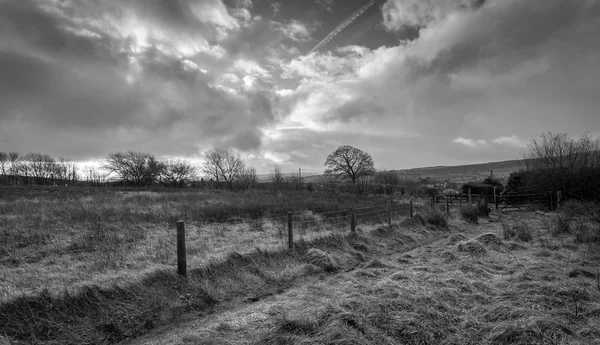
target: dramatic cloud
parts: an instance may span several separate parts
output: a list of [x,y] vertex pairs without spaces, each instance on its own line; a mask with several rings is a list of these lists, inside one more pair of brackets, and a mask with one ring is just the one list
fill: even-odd
[[567,132],[575,136],[585,132],[600,133],[598,86],[600,53],[600,3],[595,0],[424,0],[383,0],[360,14],[321,49],[306,55],[314,46],[365,4],[363,0],[332,1],[196,0],[51,1],[47,0],[7,0],[0,2],[0,151],[39,152],[91,161],[117,150],[139,150],[167,156],[198,156],[210,146],[235,147],[263,173],[277,163],[290,170],[322,170],[325,157],[339,145],[351,144],[373,154],[377,168],[406,168],[424,165],[456,164],[517,158],[530,140],[543,131]]

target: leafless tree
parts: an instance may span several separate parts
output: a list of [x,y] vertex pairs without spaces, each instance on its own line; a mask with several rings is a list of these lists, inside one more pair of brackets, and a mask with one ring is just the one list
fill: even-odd
[[271,172],[270,171],[269,178],[270,182],[274,185],[276,189],[280,188],[282,184],[283,184],[285,179],[284,175],[281,170],[281,168],[277,165],[275,165],[275,166]]
[[324,164],[327,168],[324,174],[332,174],[341,177],[346,176],[351,179],[352,183],[356,183],[359,177],[372,175],[375,172],[373,159],[369,154],[359,149],[349,145],[344,145],[339,147],[332,153],[328,156]]
[[169,160],[164,162],[164,168],[162,173],[162,177],[163,183],[167,183],[165,184],[176,187],[182,187],[194,178],[196,174],[196,168],[190,164],[190,162],[183,160]]
[[46,154],[36,153],[29,153],[22,158],[22,162],[21,166],[24,166],[28,175],[38,179],[42,179],[53,178],[57,172],[57,164],[56,160],[52,157]]
[[254,187],[258,182],[256,170],[253,166],[248,168],[244,168],[241,173],[238,180],[240,185],[243,189],[250,189]]
[[6,167],[9,161],[9,156],[8,154],[4,152],[0,152],[0,169],[4,178],[6,178]]
[[219,182],[221,167],[223,163],[226,152],[225,150],[217,148],[213,148],[205,152],[205,158],[204,163],[202,166],[202,172],[212,178],[217,182]]
[[117,174],[119,178],[128,183],[138,186],[148,186],[155,183],[164,170],[164,164],[156,159],[153,155],[146,153],[131,151],[114,153],[110,153],[102,167],[110,172]]
[[555,134],[551,132],[545,132],[540,135],[538,139],[534,139],[528,146],[528,150],[524,154],[525,169],[528,173],[527,183],[530,189],[540,192],[553,191],[563,191],[566,195],[582,199],[600,199],[600,139],[595,139],[586,133],[578,139],[570,139],[566,133]]
[[239,176],[245,167],[245,165],[240,155],[236,152],[230,149],[228,150],[217,148],[209,149],[205,154],[205,161],[202,167],[202,171],[209,176],[214,178],[217,182],[222,181],[228,184],[231,188],[233,183]]
[[87,169],[85,169],[85,177],[87,181],[94,185],[98,185],[106,183],[108,180],[110,173],[101,169],[95,167],[91,167]]

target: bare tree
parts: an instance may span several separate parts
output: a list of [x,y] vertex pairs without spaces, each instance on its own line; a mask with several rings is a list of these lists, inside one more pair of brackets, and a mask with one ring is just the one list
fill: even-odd
[[231,187],[233,182],[238,178],[245,168],[245,164],[242,159],[240,155],[236,152],[232,150],[227,150],[224,158],[223,163],[220,168],[220,173],[223,180],[225,182]]
[[17,168],[19,158],[19,154],[16,152],[11,152],[7,154],[11,165],[9,172],[10,170],[11,175],[18,175],[18,166]]
[[164,162],[165,167],[162,174],[163,183],[176,187],[182,187],[192,179],[196,176],[196,168],[191,165],[188,161],[182,160],[176,160],[172,161],[170,160]]
[[269,176],[269,180],[274,184],[275,188],[279,188],[284,182],[285,179],[280,167],[276,165],[271,172]]
[[324,164],[327,168],[324,174],[332,174],[339,177],[346,176],[351,179],[352,183],[356,183],[359,177],[372,175],[375,172],[373,159],[369,154],[359,149],[349,145],[344,145],[339,147],[332,153],[328,156]]
[[577,140],[569,138],[566,133],[555,134],[551,132],[541,133],[539,138],[532,141],[528,146],[528,150],[524,155],[525,168],[528,174],[527,183],[530,189],[538,192],[557,191],[562,191],[568,196],[584,199],[595,199],[600,200],[600,139],[593,139],[589,134],[584,134]]
[[136,186],[148,186],[155,183],[164,170],[164,164],[156,159],[152,154],[130,151],[113,153],[109,154],[102,168],[118,175],[121,180]]
[[93,185],[100,185],[106,183],[110,174],[110,173],[101,169],[95,167],[91,167],[87,169],[86,168],[85,176],[87,181],[91,183]]
[[217,182],[219,182],[221,168],[220,168],[223,164],[225,154],[225,150],[217,148],[209,149],[205,154],[205,158],[204,163],[202,167],[202,171],[207,175],[212,178]]
[[57,172],[57,164],[56,160],[52,157],[46,154],[36,153],[29,153],[23,157],[20,164],[22,169],[24,168],[26,172],[26,176],[28,175],[35,178],[37,178],[39,183],[43,179],[53,178]]
[[240,185],[243,189],[250,189],[254,187],[258,182],[256,170],[253,166],[248,168],[244,168],[241,173],[238,180]]
[[8,154],[4,152],[0,152],[0,169],[2,172],[3,177],[6,178],[6,165],[8,164],[9,160],[9,156]]
[[209,149],[205,154],[205,161],[202,167],[202,171],[209,176],[214,178],[217,182],[222,181],[228,184],[231,188],[233,183],[239,176],[245,167],[245,165],[240,155],[236,152],[230,149],[226,150],[218,148]]

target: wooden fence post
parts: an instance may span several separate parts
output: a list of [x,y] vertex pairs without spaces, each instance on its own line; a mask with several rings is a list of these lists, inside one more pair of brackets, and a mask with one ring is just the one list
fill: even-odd
[[470,205],[472,203],[471,192],[471,188],[468,188],[468,201]]
[[557,191],[557,204],[556,202],[557,210],[559,210],[560,209],[560,205],[562,201],[562,193],[561,191]]
[[548,200],[548,204],[550,213],[552,210],[553,212],[552,205],[552,192],[550,191],[547,192],[548,198],[547,198]]
[[462,201],[463,197],[462,199],[462,194],[460,194],[458,195],[459,205],[459,209],[462,210]]
[[355,233],[356,229],[355,224],[355,215],[353,207],[350,207],[349,212],[350,210],[350,225],[351,233]]
[[292,212],[288,212],[288,246],[291,252],[292,251],[293,253],[293,231]]
[[178,221],[177,224],[177,273],[182,276],[186,277],[187,273],[186,256],[185,233],[185,227],[183,221]]
[[497,195],[496,192],[496,188],[498,187],[494,187],[494,202],[496,211],[498,211],[499,206],[498,201]]
[[390,201],[387,201],[386,205],[387,207],[387,219],[389,227],[391,228],[391,216]]
[[448,216],[450,212],[449,199],[450,198],[446,197],[446,210]]
[[410,218],[413,218],[413,202],[412,198],[409,202],[409,214]]

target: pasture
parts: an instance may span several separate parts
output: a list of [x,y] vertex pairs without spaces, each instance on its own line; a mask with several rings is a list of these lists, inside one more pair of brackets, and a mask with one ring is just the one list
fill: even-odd
[[[170,189],[140,190],[117,190],[97,188],[5,187],[0,191],[0,281],[0,301],[45,290],[56,293],[92,284],[106,286],[139,278],[150,272],[161,269],[172,269],[176,263],[176,221],[185,220],[188,263],[190,268],[221,259],[233,252],[246,253],[257,248],[264,250],[278,249],[287,244],[287,213],[292,211],[297,239],[307,239],[349,230],[347,210],[351,207],[365,210],[365,224],[371,220],[382,221],[382,206],[390,199],[382,197],[359,197],[351,194],[321,193],[302,191],[265,191],[231,192],[224,190],[174,190]],[[406,208],[398,205],[393,210],[406,213]]]
[[[491,344],[586,344],[600,341],[600,245],[598,206],[574,204],[563,207],[560,212],[518,212],[503,214],[465,205],[464,209],[427,208],[428,199],[415,203],[415,217],[408,218],[407,203],[387,197],[299,191],[147,190],[4,188],[0,203],[0,234],[3,244],[0,254],[0,343],[107,344],[130,341],[134,344],[298,344],[321,343],[374,344],[436,344],[440,343]],[[185,221],[188,256],[188,278],[176,275],[175,227],[177,220]],[[292,212],[295,243],[293,253],[287,247],[288,212]],[[350,206],[356,217],[356,233],[349,232]]]

